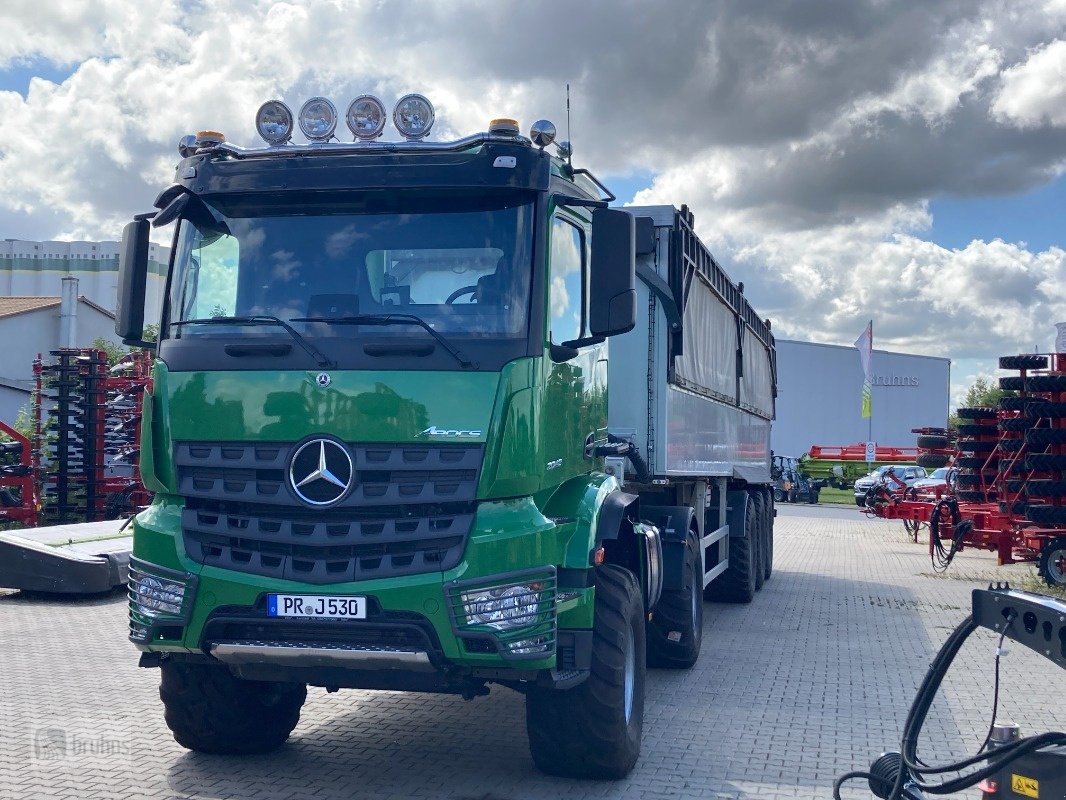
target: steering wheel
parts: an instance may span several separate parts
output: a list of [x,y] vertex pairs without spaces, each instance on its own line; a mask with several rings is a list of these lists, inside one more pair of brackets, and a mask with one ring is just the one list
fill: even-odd
[[464,295],[476,293],[479,288],[475,285],[470,285],[458,289],[452,292],[445,301],[445,304],[453,304],[456,300]]

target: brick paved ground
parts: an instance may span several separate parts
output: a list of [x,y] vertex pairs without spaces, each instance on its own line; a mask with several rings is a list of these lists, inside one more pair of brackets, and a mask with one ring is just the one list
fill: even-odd
[[[662,797],[743,798],[826,798],[837,773],[868,764],[880,750],[896,747],[907,707],[933,653],[968,610],[970,589],[993,578],[1020,580],[1031,568],[996,569],[988,553],[960,555],[947,577],[933,576],[924,549],[905,540],[901,525],[830,512],[822,519],[785,508],[778,520],[777,571],[751,606],[706,605],[703,656],[692,672],[650,672],[642,762],[627,780],[615,783],[572,782],[544,777],[533,770],[527,751],[522,699],[503,688],[472,702],[430,695],[311,690],[300,725],[287,745],[269,756],[238,758],[196,755],[177,747],[165,726],[157,696],[158,671],[137,669],[135,652],[125,639],[125,603],[121,596],[76,602],[34,599],[12,594],[0,598],[0,798],[353,798],[453,798],[457,800]],[[987,726],[994,638],[984,633],[963,650],[924,742],[928,759],[946,760],[972,752]],[[1031,733],[1056,726],[1052,710],[1061,707],[1063,672],[1022,648],[1005,658],[1004,712]]]

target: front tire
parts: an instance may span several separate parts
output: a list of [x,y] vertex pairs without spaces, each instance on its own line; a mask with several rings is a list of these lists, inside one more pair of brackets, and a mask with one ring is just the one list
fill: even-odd
[[526,695],[527,730],[532,758],[537,768],[548,774],[565,777],[618,780],[625,777],[634,768],[640,752],[644,706],[645,668],[645,632],[643,600],[639,584],[631,572],[615,565],[603,565],[595,571],[595,601],[591,673],[585,682],[570,690],[533,688]]
[[191,664],[165,660],[161,666],[160,696],[164,704],[166,722],[178,743],[190,750],[215,754],[251,754],[268,752],[285,742],[299,721],[301,708],[306,698],[306,685],[244,680],[233,676],[225,666],[210,664]]
[[685,543],[685,559],[683,571],[683,588],[676,590],[664,590],[655,608],[652,620],[647,626],[647,666],[662,668],[687,669],[693,666],[699,658],[702,639],[703,601],[703,571],[699,537],[694,531],[690,531]]

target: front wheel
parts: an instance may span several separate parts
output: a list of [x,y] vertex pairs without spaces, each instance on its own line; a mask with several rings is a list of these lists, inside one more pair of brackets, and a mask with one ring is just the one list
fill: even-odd
[[596,569],[591,673],[585,682],[568,691],[534,687],[526,695],[527,730],[532,758],[537,768],[548,774],[572,778],[621,779],[633,769],[640,753],[644,707],[645,671],[645,634],[643,600],[639,585],[632,572],[615,565],[605,565]]
[[304,684],[278,683],[244,680],[233,676],[225,666],[210,664],[190,664],[166,660],[161,666],[160,696],[164,704],[166,722],[178,743],[191,750],[215,754],[250,754],[267,752],[282,744],[297,725],[306,695]]

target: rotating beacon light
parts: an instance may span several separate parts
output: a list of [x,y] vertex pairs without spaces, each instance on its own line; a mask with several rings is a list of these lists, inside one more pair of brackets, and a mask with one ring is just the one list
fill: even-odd
[[337,122],[337,110],[333,103],[327,98],[317,96],[309,99],[301,107],[298,116],[298,123],[301,130],[310,142],[327,142],[333,135]]
[[420,94],[409,94],[400,98],[393,111],[393,121],[396,128],[406,139],[414,141],[421,140],[429,134],[434,122],[434,109],[429,100]]
[[361,95],[353,100],[347,109],[346,120],[349,129],[358,140],[368,141],[381,137],[386,121],[386,110],[383,104],[378,98],[371,95]]
[[256,128],[259,135],[270,145],[277,146],[287,143],[291,138],[294,125],[294,120],[292,112],[282,101],[272,100],[261,105],[256,114]]

